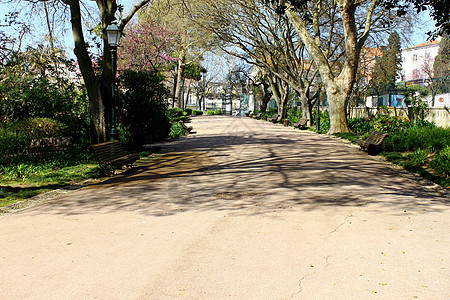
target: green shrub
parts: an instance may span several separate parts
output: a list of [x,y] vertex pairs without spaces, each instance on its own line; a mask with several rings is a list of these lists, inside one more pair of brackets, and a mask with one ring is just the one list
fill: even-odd
[[129,132],[129,138],[124,146],[129,149],[136,150],[140,149],[145,144],[152,143],[163,140],[169,136],[171,124],[167,114],[168,105],[166,99],[169,93],[168,89],[163,84],[164,79],[162,75],[156,72],[124,70],[120,77],[120,86],[117,107],[118,124]]
[[219,109],[217,110],[208,110],[206,113],[206,115],[220,115],[224,114],[221,112],[223,111]]
[[10,126],[10,129],[15,132],[20,134],[25,135],[33,139],[38,139],[54,137],[59,137],[63,136],[65,125],[61,122],[52,119],[46,118],[29,118],[18,122]]
[[406,155],[406,157],[410,163],[414,166],[420,166],[424,164],[425,163],[428,156],[428,151],[425,151],[420,149],[416,149],[413,153],[409,154]]
[[29,147],[31,143],[31,138],[23,133],[10,131],[7,129],[2,129],[0,132],[0,153],[2,153],[0,163],[8,163],[20,156],[27,154]]
[[203,115],[203,111],[199,110],[194,110],[192,111],[193,115]]
[[446,146],[445,148],[438,152],[434,158],[430,163],[431,168],[432,168],[438,173],[444,176],[449,176],[450,174],[450,146]]
[[392,133],[384,141],[383,145],[387,151],[397,151],[401,152],[408,151],[414,151],[417,149],[425,149],[431,152],[438,151],[450,145],[450,128],[430,127],[418,127],[414,126],[403,130]]
[[373,122],[373,128],[378,131],[384,132],[385,133],[393,133],[401,130],[406,127],[409,127],[401,118],[393,116],[383,115],[378,115]]
[[192,112],[193,110],[189,108],[187,108],[183,111],[185,111],[186,115],[192,115]]
[[178,123],[174,123],[173,125],[172,123],[171,129],[169,135],[170,138],[177,138],[185,135],[185,131],[183,127]]
[[297,123],[300,119],[302,116],[302,112],[301,108],[297,108],[297,110],[294,106],[294,108],[288,110],[287,118],[290,122],[291,124],[293,123]]
[[166,113],[170,121],[173,123],[180,121],[180,120],[185,121],[186,121],[187,117],[186,118],[186,113],[183,109],[177,108],[169,108]]
[[[320,112],[320,125],[319,132],[321,133],[325,133],[329,131],[331,125],[330,122],[330,116],[328,110],[326,110]],[[316,129],[317,112],[317,110],[313,111],[313,124],[314,124],[313,128]]]
[[348,122],[350,129],[356,134],[361,135],[366,133],[370,133],[373,129],[373,127],[370,123],[369,121],[364,118],[352,118],[354,119],[349,119]]

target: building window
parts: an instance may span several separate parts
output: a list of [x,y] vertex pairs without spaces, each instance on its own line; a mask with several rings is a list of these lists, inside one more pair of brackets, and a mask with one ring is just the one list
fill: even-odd
[[418,55],[417,54],[413,54],[413,61],[417,61],[418,59]]

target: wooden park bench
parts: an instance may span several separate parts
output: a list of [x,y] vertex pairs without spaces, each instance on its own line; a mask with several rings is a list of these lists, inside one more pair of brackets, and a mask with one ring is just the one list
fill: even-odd
[[192,132],[193,128],[192,126],[187,127],[184,122],[180,120],[179,123],[181,125],[185,132],[185,134],[188,134],[193,133],[191,134],[197,133],[193,131]]
[[388,135],[388,134],[382,132],[376,131],[372,131],[367,139],[364,140],[360,139],[357,140],[357,144],[360,145],[361,149],[366,151],[369,153],[374,153],[380,150],[383,142],[384,140]]
[[302,129],[306,128],[307,122],[308,120],[305,118],[301,118],[297,123],[293,123],[293,125],[295,128]]
[[90,146],[87,148],[93,150],[97,158],[100,167],[104,173],[112,172],[113,175],[117,169],[120,169],[124,166],[131,168],[134,162],[139,159],[139,154],[129,154],[125,152],[120,141],[118,140],[112,141],[96,144]]
[[262,115],[262,113],[261,112],[257,114],[252,116],[252,118],[256,119],[260,119]]
[[273,117],[267,120],[273,123],[275,123],[279,122],[280,118],[281,120],[281,115],[277,114],[275,114],[272,116]]

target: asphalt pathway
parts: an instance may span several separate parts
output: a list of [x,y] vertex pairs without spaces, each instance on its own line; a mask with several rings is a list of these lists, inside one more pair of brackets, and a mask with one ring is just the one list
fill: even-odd
[[356,148],[324,136],[242,117],[203,116],[193,118],[192,125],[197,133],[163,147],[167,153],[158,159],[103,182],[48,199],[45,203],[0,217],[0,299],[335,299],[450,299],[450,235],[449,195],[431,191],[400,175],[386,164],[370,157]]

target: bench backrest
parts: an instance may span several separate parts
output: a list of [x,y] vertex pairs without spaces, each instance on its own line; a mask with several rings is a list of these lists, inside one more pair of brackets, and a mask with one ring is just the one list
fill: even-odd
[[308,120],[305,118],[301,118],[298,123],[300,125],[306,125]]
[[188,130],[187,126],[184,124],[184,122],[180,120],[179,123],[182,127],[184,130]]
[[366,140],[366,142],[377,145],[380,145],[383,141],[386,136],[388,136],[388,134],[382,132],[376,131],[372,131],[369,135],[369,136]]
[[112,141],[96,144],[89,146],[90,149],[93,149],[99,161],[104,162],[108,162],[120,157],[126,156],[127,154],[124,150],[120,141],[116,140]]

